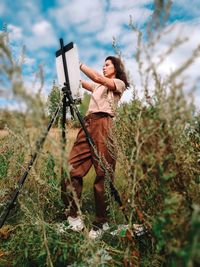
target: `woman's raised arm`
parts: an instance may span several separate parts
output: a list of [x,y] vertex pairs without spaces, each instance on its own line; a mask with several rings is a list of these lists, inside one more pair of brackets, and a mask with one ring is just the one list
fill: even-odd
[[[101,84],[105,86],[110,90],[116,90],[116,87],[114,82],[113,79],[105,77],[92,69],[86,65],[82,63],[80,65],[80,70],[89,78],[93,81],[99,84]],[[83,86],[86,90],[88,88],[86,88]]]

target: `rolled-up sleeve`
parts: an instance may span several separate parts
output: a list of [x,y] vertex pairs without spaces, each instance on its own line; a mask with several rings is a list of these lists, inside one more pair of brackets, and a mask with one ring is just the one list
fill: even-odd
[[123,94],[123,93],[125,90],[125,84],[122,80],[118,79],[113,79],[113,80],[115,84],[116,90],[115,91],[116,93]]

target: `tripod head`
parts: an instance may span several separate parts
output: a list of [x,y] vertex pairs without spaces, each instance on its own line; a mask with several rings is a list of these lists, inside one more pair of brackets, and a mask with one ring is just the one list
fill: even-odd
[[[69,85],[68,85],[65,83],[64,82],[65,86],[63,87],[62,88],[63,95],[64,94],[68,97],[66,98],[71,98],[72,97],[72,93],[70,89],[69,90]],[[81,97],[77,97],[76,99],[71,99],[73,100],[73,104],[77,105],[82,103],[82,101]],[[69,102],[68,100],[67,102]]]
[[[71,90],[70,89],[68,84],[66,83],[63,84],[66,86],[62,87],[63,97],[64,95],[63,100],[64,101],[63,106],[68,106],[70,108],[70,112],[73,119],[74,117],[74,111],[72,107],[72,105],[76,105],[81,104],[82,101],[81,98],[79,98],[73,99]],[[67,114],[63,114],[64,117]]]

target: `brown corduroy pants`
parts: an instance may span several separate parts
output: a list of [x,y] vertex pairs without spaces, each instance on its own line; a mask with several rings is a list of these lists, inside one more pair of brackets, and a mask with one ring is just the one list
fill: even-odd
[[[113,146],[112,135],[112,118],[108,114],[100,112],[102,113],[94,113],[89,115],[85,117],[85,124],[95,144],[95,148],[93,150],[89,145],[84,132],[82,128],[79,131],[76,140],[72,148],[69,158],[69,162],[71,166],[70,176],[71,178],[71,183],[67,182],[66,185],[66,192],[71,184],[76,194],[78,201],[81,197],[82,190],[83,184],[83,177],[87,174],[90,169],[92,165],[94,165],[96,176],[94,183],[94,192],[96,212],[96,217],[95,221],[100,222],[106,221],[106,203],[104,189],[104,182],[107,177],[113,181],[116,162],[116,158]],[[66,194],[67,197],[65,198],[64,202],[66,206],[69,210],[69,215],[75,217],[77,216],[77,206],[71,194]]]

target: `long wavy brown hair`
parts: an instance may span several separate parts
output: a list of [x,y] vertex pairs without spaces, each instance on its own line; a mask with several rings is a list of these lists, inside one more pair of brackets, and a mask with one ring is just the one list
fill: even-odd
[[118,58],[113,56],[108,56],[105,60],[105,61],[107,60],[111,60],[111,61],[115,68],[116,74],[116,78],[120,79],[121,80],[125,83],[126,88],[130,86],[130,84],[129,84],[125,70],[124,64],[122,63],[121,59]]

